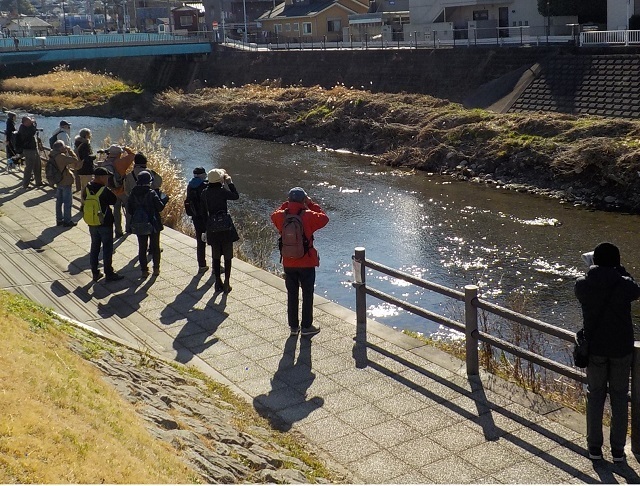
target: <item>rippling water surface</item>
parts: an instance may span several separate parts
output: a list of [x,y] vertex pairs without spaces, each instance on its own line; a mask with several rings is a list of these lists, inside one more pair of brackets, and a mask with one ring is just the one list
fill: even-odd
[[[637,242],[639,216],[586,211],[540,197],[398,170],[373,165],[368,158],[341,153],[227,137],[169,128],[164,136],[172,148],[172,155],[183,167],[185,177],[189,177],[194,166],[223,167],[232,175],[241,196],[240,205],[258,220],[267,222],[271,211],[281,203],[290,187],[300,185],[325,208],[331,220],[327,227],[316,234],[316,244],[321,255],[321,267],[317,276],[316,292],[353,310],[356,297],[351,286],[352,275],[351,256],[355,246],[366,246],[367,257],[419,277],[457,289],[475,282],[485,298],[503,304],[515,293],[527,294],[527,313],[569,330],[580,327],[580,311],[573,295],[573,280],[586,270],[580,256],[601,241],[610,240],[620,247],[624,264],[634,276],[640,263],[640,246]],[[449,299],[370,271],[366,278],[370,285],[432,310],[456,314]],[[369,315],[392,326],[431,334],[440,332],[438,326],[413,316],[398,308],[369,298]],[[80,117],[70,117],[74,134],[85,125],[93,130],[95,149],[106,135],[117,141],[122,135],[123,120]],[[43,118],[39,123],[47,139],[59,120]]]

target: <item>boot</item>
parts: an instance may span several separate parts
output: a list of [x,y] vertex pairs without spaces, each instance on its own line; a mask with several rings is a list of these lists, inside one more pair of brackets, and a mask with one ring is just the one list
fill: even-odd
[[221,277],[221,263],[219,259],[217,260],[213,260],[213,271],[215,278],[215,285],[214,289],[216,292],[220,292],[224,289]]

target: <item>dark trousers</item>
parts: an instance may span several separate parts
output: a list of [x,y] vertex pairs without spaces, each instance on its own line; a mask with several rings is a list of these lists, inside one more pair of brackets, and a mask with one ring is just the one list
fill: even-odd
[[99,254],[102,246],[104,269],[107,275],[114,273],[112,265],[113,247],[113,230],[112,226],[89,226],[89,230],[91,239],[90,256],[90,264],[92,273],[94,274],[98,273]]
[[206,222],[202,223],[198,222],[194,219],[194,225],[196,236],[197,245],[196,247],[198,267],[203,267],[207,266],[206,255],[206,247],[207,243],[202,238],[206,231]]
[[137,235],[139,250],[138,256],[140,267],[143,270],[148,269],[148,262],[147,253],[149,249],[150,251],[153,263],[153,268],[159,270],[160,266],[160,259],[161,255],[160,248],[160,232],[155,232],[149,235]]
[[609,392],[611,407],[610,443],[612,450],[623,451],[625,446],[628,422],[628,397],[630,370],[632,359],[632,354],[619,358],[612,358],[590,355],[587,370],[587,442],[589,447],[602,447],[603,443],[602,420],[607,391]]
[[288,323],[291,328],[299,328],[299,322],[298,311],[299,307],[299,288],[302,288],[302,316],[301,327],[306,328],[311,327],[313,320],[313,305],[315,278],[315,267],[308,268],[284,267],[285,279],[285,284],[287,291],[287,307]]

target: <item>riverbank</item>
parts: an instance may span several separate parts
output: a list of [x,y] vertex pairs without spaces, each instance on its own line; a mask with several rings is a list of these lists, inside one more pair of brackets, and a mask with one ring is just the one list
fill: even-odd
[[[444,174],[461,179],[554,197],[582,206],[640,213],[640,165],[639,122],[590,116],[580,117],[550,113],[524,114],[497,114],[482,110],[467,110],[458,104],[424,95],[371,93],[367,91],[340,86],[327,90],[321,88],[281,87],[274,85],[251,85],[235,88],[195,88],[187,92],[170,90],[157,94],[135,91],[119,92],[100,103],[78,103],[75,108],[46,103],[41,98],[36,107],[21,102],[22,108],[49,115],[84,115],[127,118],[135,121],[160,123],[217,134],[287,143],[316,145],[330,149],[342,149],[373,156],[382,164]],[[5,106],[16,107],[9,96],[0,98]]]

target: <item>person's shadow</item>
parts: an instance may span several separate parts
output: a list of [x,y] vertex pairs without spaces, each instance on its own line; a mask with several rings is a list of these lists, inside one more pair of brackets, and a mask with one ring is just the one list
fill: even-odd
[[298,336],[290,336],[287,340],[277,370],[271,380],[272,389],[268,393],[257,396],[253,401],[254,408],[262,416],[268,420],[273,428],[282,431],[289,431],[294,423],[306,417],[312,412],[324,405],[324,399],[320,397],[307,398],[305,394],[317,376],[312,372],[311,339],[302,338],[300,342],[300,351],[296,361],[295,357],[296,347]]

